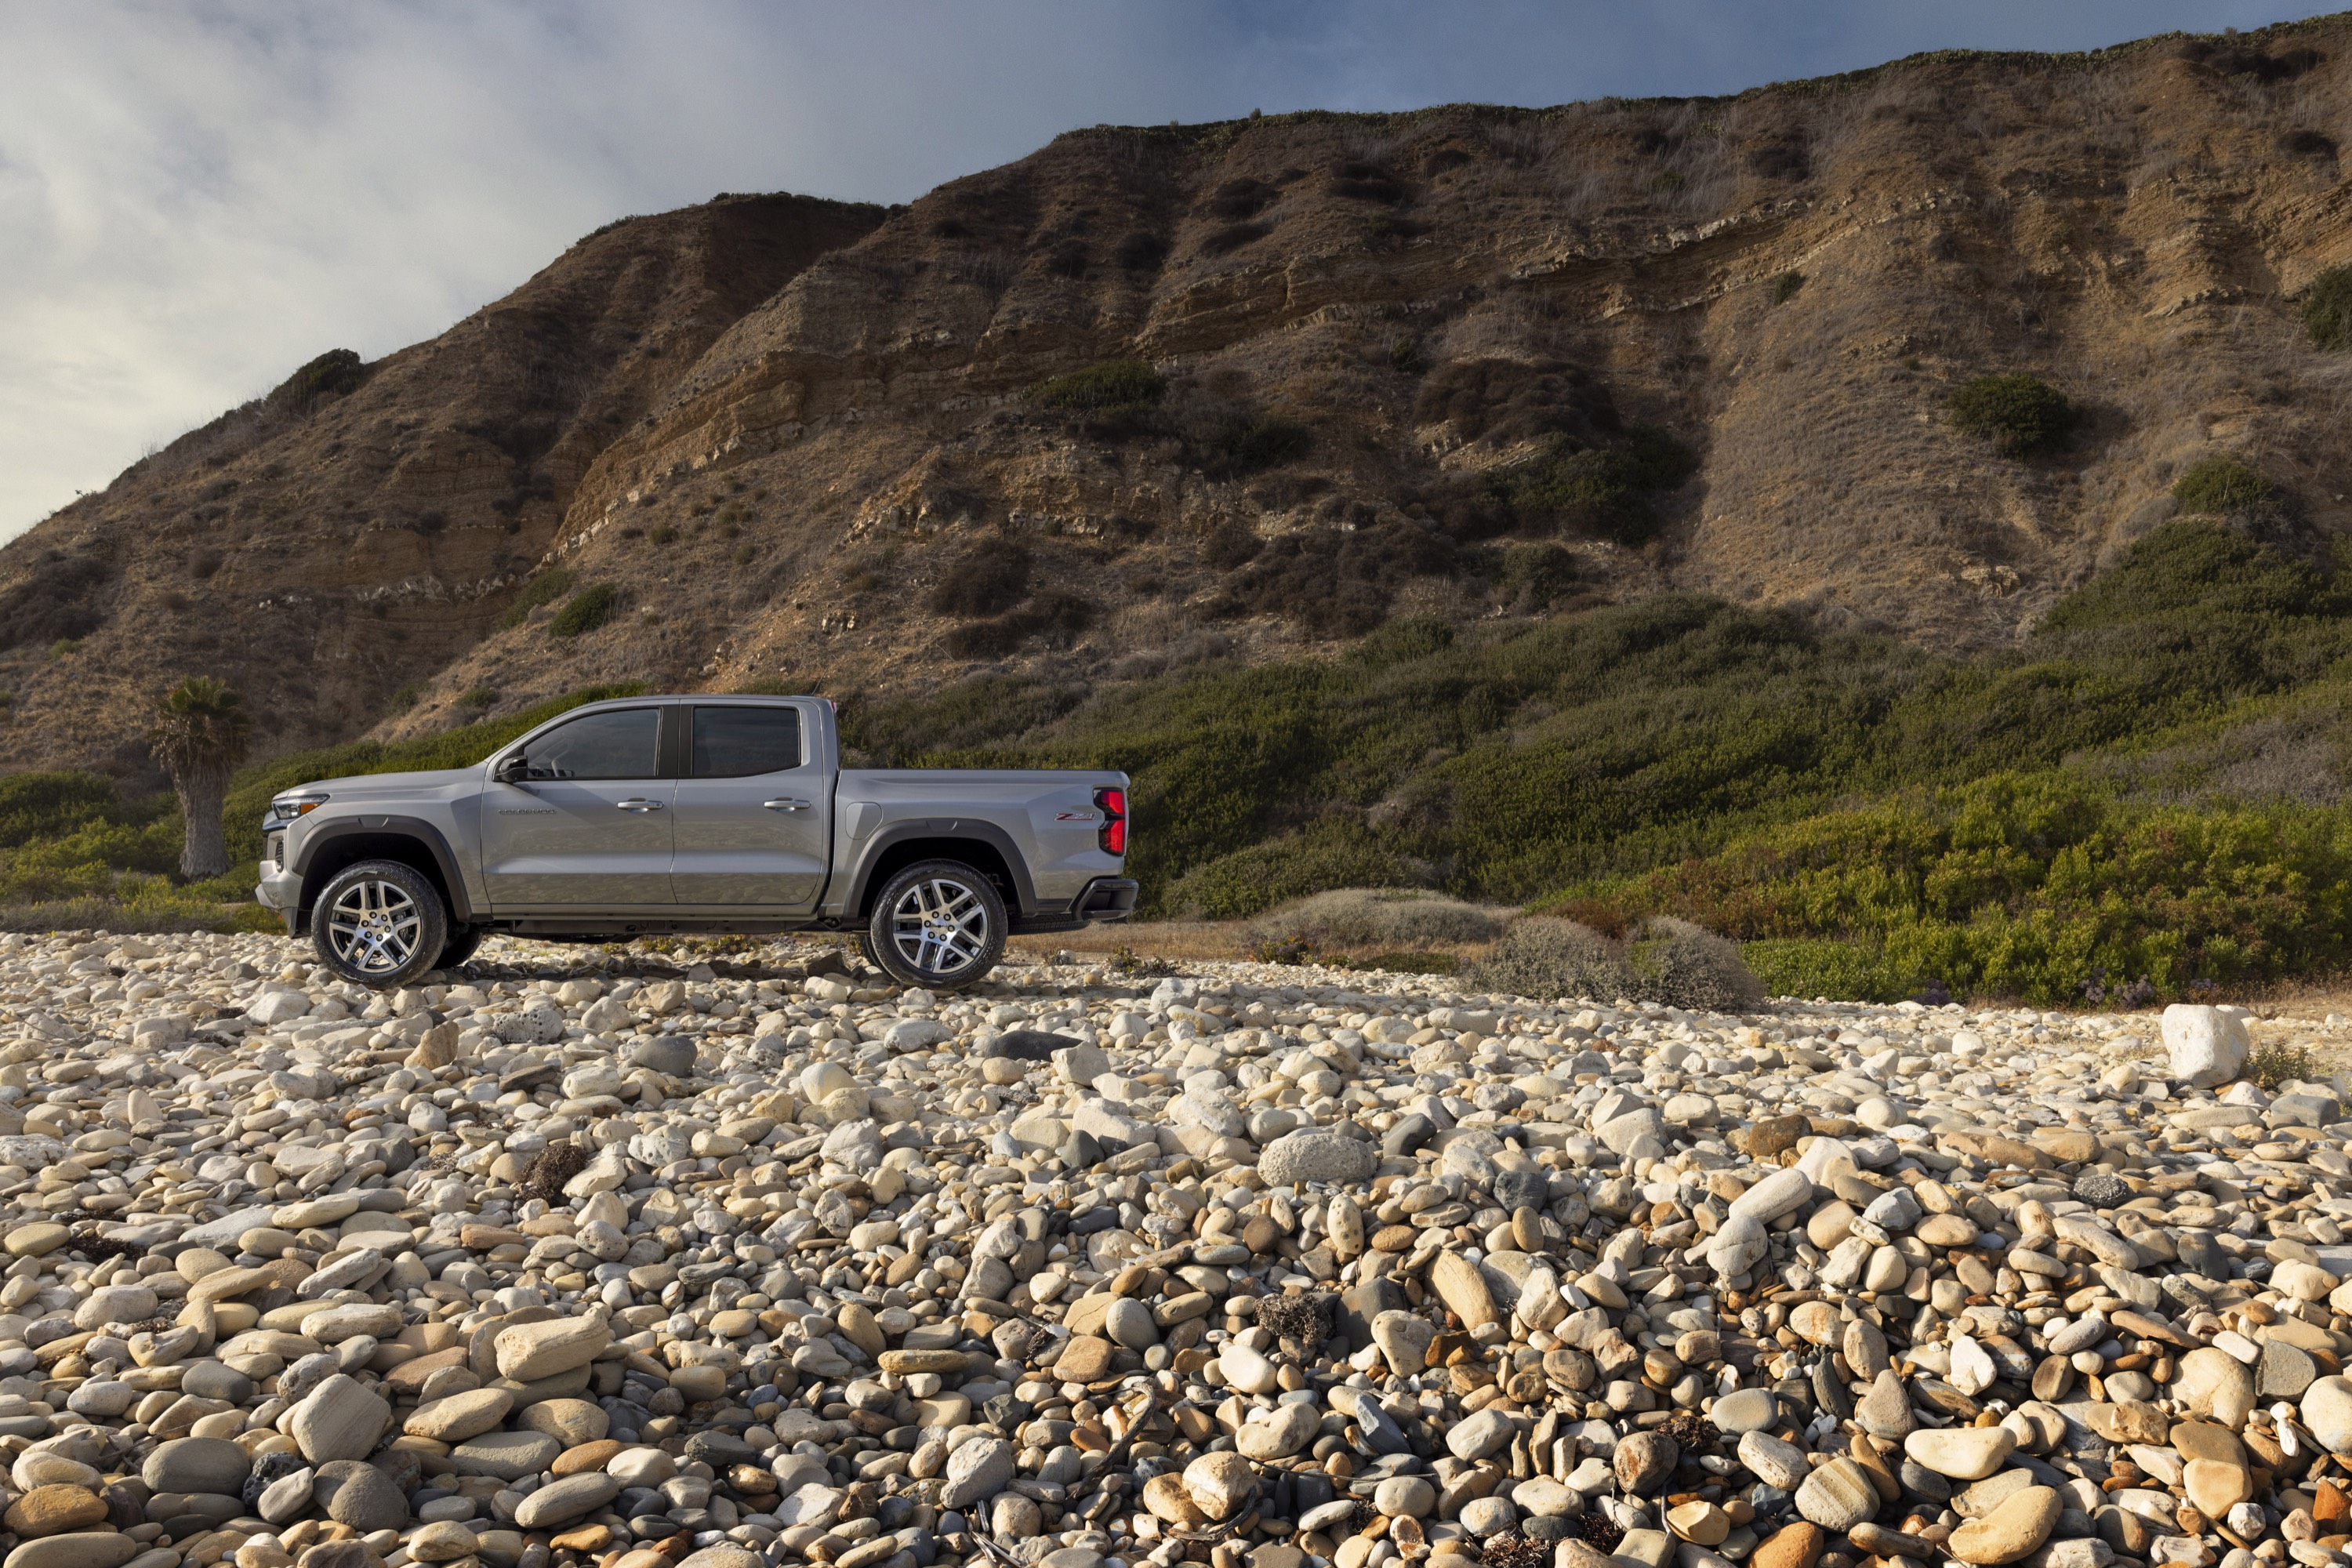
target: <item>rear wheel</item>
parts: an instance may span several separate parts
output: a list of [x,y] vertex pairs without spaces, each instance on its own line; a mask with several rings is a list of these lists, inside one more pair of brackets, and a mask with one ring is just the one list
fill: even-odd
[[930,989],[956,989],[977,983],[992,971],[1002,956],[1007,933],[1007,918],[1002,899],[990,880],[966,864],[929,860],[907,867],[892,877],[877,893],[866,931],[866,946],[878,965],[902,984]]
[[438,891],[425,876],[407,865],[389,860],[365,860],[352,865],[331,878],[319,894],[310,917],[314,944],[324,965],[340,977],[374,989],[391,989],[404,984],[437,965],[450,941],[449,916]]

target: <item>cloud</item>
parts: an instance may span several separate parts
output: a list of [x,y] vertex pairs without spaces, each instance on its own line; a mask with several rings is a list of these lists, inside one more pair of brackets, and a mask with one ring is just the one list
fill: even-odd
[[1985,0],[1967,9],[1899,0],[1759,6],[1738,0],[1664,0],[1650,5],[1368,0],[1361,4],[873,3],[475,4],[361,0],[328,8],[245,3],[49,5],[0,0],[0,539],[12,535],[163,441],[268,387],[316,353],[343,345],[373,358],[437,331],[518,283],[599,223],[744,189],[904,201],[943,180],[1018,157],[1074,125],[1203,120],[1305,108],[1402,109],[1454,100],[1547,104],[1601,95],[1709,92],[1864,65],[1927,47],[2079,48],[2168,27],[2244,26],[2323,10],[2209,0]]

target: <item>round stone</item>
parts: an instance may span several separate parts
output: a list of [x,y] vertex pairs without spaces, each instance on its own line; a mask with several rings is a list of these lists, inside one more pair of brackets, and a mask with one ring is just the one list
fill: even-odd
[[157,1447],[142,1466],[141,1478],[152,1493],[177,1492],[237,1495],[252,1464],[245,1449],[225,1438],[190,1437],[166,1441]]
[[1104,1329],[1110,1339],[1118,1345],[1132,1350],[1144,1350],[1159,1343],[1160,1336],[1148,1305],[1132,1298],[1121,1297],[1112,1301],[1104,1317]]
[[1778,1419],[1778,1400],[1770,1389],[1747,1388],[1719,1396],[1711,1407],[1710,1419],[1723,1434],[1735,1438],[1749,1432],[1762,1430],[1773,1425]]
[[364,1534],[380,1530],[398,1529],[409,1521],[409,1510],[405,1495],[383,1470],[362,1460],[335,1460],[320,1465],[312,1482],[311,1500],[324,1507],[330,1519]]

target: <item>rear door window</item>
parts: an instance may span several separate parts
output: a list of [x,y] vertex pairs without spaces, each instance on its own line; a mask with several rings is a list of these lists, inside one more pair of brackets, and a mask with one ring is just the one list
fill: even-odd
[[800,711],[794,707],[724,706],[695,708],[692,726],[690,776],[700,778],[748,776],[792,770],[803,764],[803,741]]

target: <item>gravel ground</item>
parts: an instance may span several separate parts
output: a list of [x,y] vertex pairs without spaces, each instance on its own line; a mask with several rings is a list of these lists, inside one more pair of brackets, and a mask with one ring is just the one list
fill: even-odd
[[[959,997],[899,992],[809,947],[746,969],[492,942],[466,971],[389,997],[329,983],[298,944],[265,936],[0,938],[0,1464],[5,1464],[5,1568],[401,1568],[401,1564],[919,1568],[955,1563],[1370,1568],[1439,1556],[1508,1568],[1853,1568],[1946,1559],[2056,1568],[2350,1560],[2352,1286],[2352,1131],[2330,1085],[2232,1083],[2245,1032],[2226,1009],[2126,1018],[1792,1003],[1751,1018],[1453,994],[1443,980],[1214,963],[1161,980],[1041,963]],[[2325,1044],[2335,1020],[2270,1025]]]

